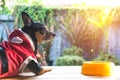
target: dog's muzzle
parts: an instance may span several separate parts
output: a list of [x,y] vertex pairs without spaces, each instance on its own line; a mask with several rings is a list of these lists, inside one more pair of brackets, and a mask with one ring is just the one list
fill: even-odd
[[1,68],[2,71],[0,72],[3,74],[7,72],[8,70],[8,62],[5,51],[4,50],[0,45],[0,56]]

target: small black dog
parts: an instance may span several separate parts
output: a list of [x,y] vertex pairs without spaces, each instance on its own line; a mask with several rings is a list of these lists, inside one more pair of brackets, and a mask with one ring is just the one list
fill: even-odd
[[45,41],[53,39],[55,36],[55,34],[47,30],[46,29],[43,24],[39,23],[34,23],[28,14],[24,12],[22,12],[22,18],[24,23],[24,27],[21,29],[14,30],[9,36],[9,37],[8,41],[5,41],[0,44],[0,78],[10,77],[15,76],[22,72],[24,72],[24,71],[26,68],[29,69],[29,70],[37,75],[40,75],[50,71],[52,70],[49,68],[42,68],[40,64],[38,62],[36,58],[37,49],[37,45],[41,43],[43,41]]

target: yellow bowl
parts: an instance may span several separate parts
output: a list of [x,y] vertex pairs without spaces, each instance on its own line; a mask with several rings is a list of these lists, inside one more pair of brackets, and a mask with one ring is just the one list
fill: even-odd
[[101,61],[87,61],[89,62],[84,62],[82,66],[82,70],[81,73],[88,76],[111,76],[113,74],[114,70],[113,71],[114,67],[114,63],[113,62]]

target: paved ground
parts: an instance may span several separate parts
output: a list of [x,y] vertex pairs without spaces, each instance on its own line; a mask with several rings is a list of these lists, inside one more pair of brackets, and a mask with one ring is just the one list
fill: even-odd
[[46,73],[45,74],[40,76],[36,76],[32,73],[24,73],[19,75],[19,76],[11,78],[3,79],[4,80],[120,80],[120,72],[119,74],[120,70],[120,66],[116,66],[115,69],[115,71],[113,75],[108,77],[104,77],[90,76],[85,76],[81,74],[81,66],[50,66],[54,69],[50,72]]

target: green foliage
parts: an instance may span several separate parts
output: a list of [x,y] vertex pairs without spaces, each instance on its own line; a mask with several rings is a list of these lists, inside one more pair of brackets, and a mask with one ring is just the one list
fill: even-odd
[[0,12],[0,14],[4,14],[8,15],[12,13],[7,7],[4,7]]
[[62,66],[73,66],[82,65],[82,64],[84,61],[83,57],[81,56],[82,52],[82,49],[78,48],[74,46],[72,46],[72,47],[67,49],[63,51],[63,55],[57,59],[55,65]]
[[62,56],[64,57],[59,57],[56,62],[55,65],[60,66],[75,66],[82,65],[82,64],[84,61],[85,60],[81,57],[77,56]]
[[15,4],[17,5],[21,5],[32,6],[37,5],[35,6],[43,5],[43,0],[16,0]]
[[98,54],[98,57],[93,60],[96,61],[109,61],[113,62],[117,65],[119,65],[119,60],[115,55],[108,53],[101,52],[99,56]]
[[109,33],[109,28],[116,14],[117,10],[115,9],[108,8],[104,8],[99,11],[101,12],[97,12],[98,14],[97,13],[98,19],[97,20],[93,19],[92,18],[93,17],[94,18],[97,16],[91,16],[91,18],[89,16],[88,18],[88,22],[92,23],[92,24],[98,28],[101,28],[103,30],[105,41],[105,47],[106,49],[105,50],[107,54],[108,50],[108,43],[109,35],[108,37]]
[[22,25],[22,23],[21,12],[23,11],[27,12],[34,21],[39,21],[43,23],[44,21],[44,19],[46,15],[45,12],[46,14],[46,10],[41,8],[39,5],[39,7],[33,6],[34,7],[21,6],[17,6],[14,11],[16,11],[14,13],[15,17],[18,17],[18,25]]
[[[78,8],[78,10],[74,9],[69,9],[66,13],[66,15],[62,17],[60,16],[62,15],[59,16],[61,20],[63,25],[63,29],[65,33],[65,35],[69,41],[70,41],[72,45],[79,47],[84,50],[84,55],[87,60],[90,60],[96,56],[94,55],[100,54],[98,53],[99,51],[102,47],[102,42],[104,38],[102,29],[99,29],[95,27],[87,22],[87,19],[91,13],[93,16],[92,12],[95,14],[93,15],[97,15],[94,13],[98,10],[91,9],[87,9],[83,10],[84,9],[79,10]],[[91,50],[94,50],[94,52],[91,52]],[[100,36],[102,37],[99,37]]]
[[[108,26],[112,23],[114,16],[115,18],[116,10],[117,9],[106,8],[102,8],[104,9],[101,9],[99,13],[98,12],[99,16],[98,20],[93,20],[95,19],[88,18],[88,21],[95,25],[96,27],[101,28],[110,27]],[[96,18],[93,16],[92,16],[92,17]]]
[[1,11],[4,6],[4,1],[2,0],[0,0],[0,9]]
[[54,9],[49,9],[51,8],[48,9],[47,7],[48,12],[47,10],[46,16],[44,20],[44,21],[47,26],[49,30],[50,28],[53,32],[52,28],[53,26],[53,28],[56,27],[57,27],[58,23],[55,19],[55,15],[54,17],[55,14]]
[[53,9],[49,9],[41,6],[28,6],[30,7],[26,6],[17,6],[14,11],[16,11],[14,13],[15,17],[19,17],[16,19],[18,19],[18,23],[17,24],[21,26],[23,26],[21,15],[21,12],[24,11],[28,13],[34,21],[38,21],[42,23],[43,23],[48,26],[49,29],[51,26],[55,26],[56,24],[54,17],[54,14]]
[[64,50],[63,52],[63,56],[67,55],[72,56],[81,56],[81,55],[83,52],[84,51],[80,48],[73,46],[72,47]]
[[11,12],[9,8],[5,5],[5,0],[0,0],[0,14],[10,14]]
[[[74,10],[70,9],[72,10],[68,10],[66,16],[62,17],[60,15],[61,19],[61,20],[64,26],[65,31],[65,35],[66,34],[68,39],[73,45],[78,46],[82,43],[83,40],[87,38],[87,36],[89,36],[89,32],[86,31],[87,27],[85,27],[86,22],[86,18],[85,20],[84,16],[81,16],[86,13],[82,10]],[[84,38],[85,36],[86,38]]]
[[[21,6],[24,6],[25,5],[25,6],[29,6],[30,7],[30,6],[43,6],[43,0],[31,0],[29,1],[29,0],[14,0],[13,2],[12,0],[0,0],[0,3],[1,5],[0,5],[0,8],[2,8],[2,10],[0,11],[0,14],[9,14],[9,15],[12,15],[13,12],[15,7],[16,8],[16,6],[22,5]],[[14,5],[6,4],[6,3],[13,3]],[[20,9],[23,9],[23,8],[20,8]],[[15,10],[15,13],[17,9]],[[1,3],[2,3],[2,4]]]

